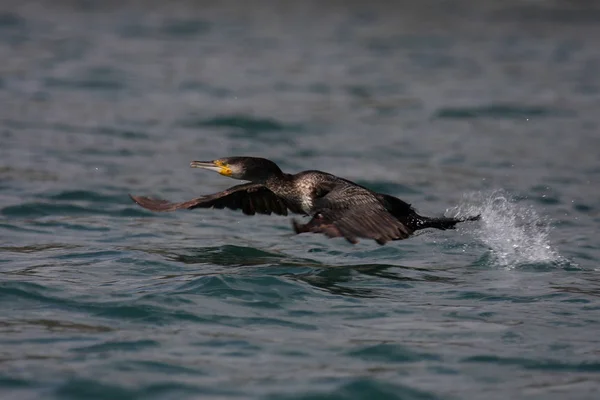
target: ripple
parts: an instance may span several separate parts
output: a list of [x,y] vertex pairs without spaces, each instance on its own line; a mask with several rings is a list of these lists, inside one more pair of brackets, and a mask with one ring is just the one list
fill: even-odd
[[114,369],[124,371],[137,371],[141,370],[169,374],[175,374],[206,375],[203,371],[199,369],[182,366],[171,362],[165,362],[146,360],[130,360],[126,361],[118,362]]
[[118,385],[112,384],[106,384],[93,380],[76,378],[67,380],[66,383],[61,384],[55,393],[58,398],[69,399],[79,399],[83,398],[88,399],[96,399],[109,398],[117,400],[123,400],[136,398],[136,394],[134,390],[128,389]]
[[92,260],[97,261],[101,259],[114,258],[119,257],[122,253],[117,250],[103,250],[91,251],[87,250],[85,251],[73,251],[66,254],[60,254],[52,257],[58,259],[73,259]]
[[188,264],[192,264],[207,263],[215,265],[230,266],[241,266],[262,265],[279,262],[287,256],[279,254],[268,252],[257,248],[232,245],[224,245],[216,247],[207,247],[199,249],[178,249],[177,252],[166,250],[162,252],[168,259]]
[[109,341],[94,345],[73,348],[70,350],[74,352],[89,353],[121,352],[137,351],[155,347],[159,347],[159,343],[152,340],[136,340],[134,341]]
[[[224,87],[219,87],[206,83],[198,81],[185,81],[179,85],[179,90],[183,92],[189,91],[194,92],[205,93],[211,96],[211,97],[222,98],[232,95],[233,92],[231,90]],[[193,123],[193,121],[188,121],[188,123]]]
[[55,250],[74,249],[80,247],[80,246],[72,244],[49,243],[47,244],[34,245],[20,246],[8,246],[0,247],[0,251],[3,252],[24,253],[24,254],[41,252],[45,252],[49,250]]
[[31,28],[28,22],[23,16],[14,12],[4,11],[0,13],[0,40],[11,46],[18,46],[27,41],[30,28]]
[[438,355],[421,352],[415,352],[397,344],[380,344],[378,345],[365,347],[360,349],[352,351],[346,354],[352,357],[357,357],[365,360],[372,361],[400,363],[413,362],[421,362],[425,360],[433,360],[438,361],[441,359]]
[[83,90],[87,91],[91,90],[96,91],[117,91],[125,89],[126,87],[124,80],[115,78],[108,76],[102,76],[103,74],[90,73],[88,77],[74,78],[46,78],[44,81],[46,87],[50,89],[54,89],[58,88],[62,89]]
[[41,196],[50,200],[65,201],[84,201],[104,203],[122,203],[124,196],[122,195],[115,195],[111,196],[103,194],[101,192],[85,190],[68,190],[53,194],[46,194]]
[[16,378],[9,376],[3,376],[3,373],[0,372],[0,387],[7,389],[24,389],[28,388],[35,387],[35,385],[33,381],[25,379]]
[[30,326],[42,327],[49,331],[56,332],[69,332],[92,333],[103,333],[113,331],[113,328],[101,325],[92,325],[73,322],[69,321],[53,320],[44,319],[36,320],[28,320],[0,321],[0,327],[4,328],[15,329],[25,327],[32,327]]
[[168,36],[179,37],[194,36],[206,34],[210,31],[211,24],[208,21],[199,19],[172,19],[164,22],[161,28],[161,32]]
[[0,168],[0,177],[4,180],[13,180],[33,182],[50,182],[59,180],[59,175],[46,171],[42,171],[35,169],[21,168],[10,166],[4,166]]
[[570,363],[562,361],[546,360],[536,360],[521,358],[500,357],[495,355],[481,355],[477,356],[474,356],[463,359],[462,362],[517,366],[527,369],[564,371],[581,372],[600,372],[600,363],[596,361]]
[[39,229],[35,229],[28,227],[20,226],[16,224],[14,224],[0,223],[0,229],[5,229],[12,232],[20,232],[25,233],[23,232],[34,233],[47,233],[43,230]]
[[0,214],[8,217],[31,218],[36,218],[59,215],[64,216],[106,215],[120,216],[125,217],[137,217],[146,216],[151,213],[139,209],[136,207],[128,207],[110,211],[106,209],[99,209],[75,205],[63,204],[56,204],[36,202],[31,202],[18,205],[5,207],[0,210]]
[[0,302],[7,302],[7,304],[13,303],[15,300],[20,299],[36,302],[43,304],[46,302],[53,304],[63,303],[61,299],[52,296],[51,294],[55,294],[59,292],[57,289],[52,289],[46,286],[41,285],[29,282],[19,282],[5,281],[0,283]]
[[545,299],[553,299],[565,297],[563,294],[558,293],[554,293],[531,296],[521,296],[512,294],[500,295],[492,295],[486,292],[468,291],[457,292],[456,300],[457,299],[473,300],[491,302],[504,302],[506,301],[516,303],[529,303],[538,302]]
[[570,116],[574,114],[572,111],[554,109],[538,106],[525,106],[513,105],[493,104],[493,105],[473,107],[448,107],[439,109],[434,115],[434,118],[445,119],[458,119],[481,118],[518,119],[540,117],[563,116]]
[[192,128],[204,127],[219,128],[234,128],[253,133],[258,132],[263,132],[286,131],[297,132],[301,130],[300,125],[292,125],[284,123],[272,118],[260,118],[243,115],[232,115],[203,119],[193,118],[189,118],[181,122],[181,126]]
[[200,395],[225,397],[230,396],[240,396],[239,391],[233,388],[222,387],[217,385],[205,386],[195,385],[182,382],[174,381],[157,382],[143,385],[138,389],[130,389],[128,384],[119,385],[114,383],[103,383],[96,380],[88,379],[77,378],[69,380],[55,391],[57,398],[66,399],[104,399],[108,398],[117,400],[140,399],[177,399],[196,398]]
[[141,139],[148,139],[151,137],[147,133],[136,130],[129,128],[119,128],[106,126],[104,127],[94,127],[87,130],[91,133],[95,135],[102,135],[112,137],[117,137],[117,138],[134,140]]
[[504,10],[494,12],[494,18],[512,21],[520,21],[526,24],[532,24],[542,22],[548,22],[556,26],[563,25],[575,25],[580,26],[588,24],[595,25],[600,17],[600,10],[596,9],[591,2],[589,6],[582,5],[573,7],[568,3],[558,3],[554,4],[550,3],[545,7],[536,7],[532,5],[524,3],[511,6]]
[[312,267],[309,272],[287,273],[286,276],[290,279],[304,282],[314,287],[332,294],[360,298],[368,298],[387,297],[384,289],[363,286],[359,286],[355,283],[351,286],[346,284],[352,283],[357,276],[363,275],[367,278],[376,278],[392,283],[394,288],[400,288],[409,289],[414,288],[414,283],[418,282],[447,283],[454,283],[456,279],[443,276],[441,272],[417,267],[408,267],[399,265],[383,264],[330,265],[321,265]]
[[312,293],[294,281],[290,282],[283,278],[272,276],[265,276],[257,277],[247,276],[243,277],[227,275],[210,275],[198,277],[172,290],[173,294],[190,296],[191,295],[200,295],[215,298],[221,298],[234,303],[256,308],[283,309],[285,305],[305,298]]
[[347,400],[379,399],[400,400],[434,400],[439,398],[431,393],[415,389],[408,386],[388,383],[374,378],[361,378],[357,379],[352,379],[348,382],[342,384],[332,390],[324,391],[304,390],[300,393],[294,394],[273,395],[266,398],[270,400],[317,400],[324,399]]
[[18,14],[13,12],[9,12],[5,11],[6,12],[0,12],[0,28],[22,28],[26,26],[26,21],[23,17]]
[[119,32],[122,38],[127,38],[165,39],[175,40],[179,40],[198,37],[209,33],[211,29],[211,23],[205,19],[187,18],[167,18],[159,23],[144,23],[140,21],[132,20],[128,20],[126,25],[120,27]]

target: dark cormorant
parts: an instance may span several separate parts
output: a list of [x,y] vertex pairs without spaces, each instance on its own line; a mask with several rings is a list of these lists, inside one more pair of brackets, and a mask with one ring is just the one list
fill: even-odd
[[208,161],[192,161],[190,167],[208,169],[229,177],[251,182],[234,186],[221,192],[203,196],[184,202],[176,203],[139,196],[130,196],[134,202],[147,209],[160,212],[172,211],[180,209],[211,208],[241,210],[247,215],[274,213],[280,215],[288,215],[288,210],[293,213],[307,215],[313,217],[308,223],[302,224],[293,219],[293,227],[296,233],[322,233],[329,237],[343,237],[353,244],[358,242],[358,238],[370,238],[382,245],[391,240],[399,240],[407,238],[416,231],[424,228],[451,229],[459,222],[478,220],[480,216],[461,218],[433,218],[421,216],[407,203],[393,196],[375,192],[342,178],[324,172],[313,170],[301,172],[294,175],[285,173],[273,162],[267,159],[251,157],[231,157]]

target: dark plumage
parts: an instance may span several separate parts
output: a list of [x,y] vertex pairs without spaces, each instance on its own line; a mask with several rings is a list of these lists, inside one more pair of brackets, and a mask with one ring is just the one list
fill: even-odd
[[461,218],[433,218],[421,216],[407,203],[393,196],[375,192],[342,178],[319,171],[305,171],[294,175],[283,173],[275,163],[267,159],[250,157],[230,157],[207,162],[193,160],[191,167],[208,169],[233,178],[252,182],[238,185],[218,193],[203,196],[184,202],[176,203],[139,196],[130,196],[138,205],[153,211],[163,212],[181,209],[210,208],[241,210],[247,215],[268,214],[287,215],[289,211],[293,213],[307,215],[313,218],[304,225],[293,219],[293,226],[296,233],[312,232],[324,234],[329,237],[343,237],[351,243],[357,243],[359,238],[370,238],[383,245],[388,241],[406,239],[416,231],[424,228],[451,229],[459,222],[478,220],[480,216]]

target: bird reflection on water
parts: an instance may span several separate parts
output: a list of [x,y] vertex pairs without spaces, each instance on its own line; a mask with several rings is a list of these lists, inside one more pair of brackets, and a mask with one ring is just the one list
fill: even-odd
[[[340,265],[323,263],[306,258],[291,257],[283,253],[271,251],[269,252],[250,247],[226,245],[200,249],[193,248],[172,250],[163,250],[153,249],[152,253],[159,254],[168,260],[184,264],[188,266],[195,265],[225,266],[217,275],[245,275],[252,274],[259,269],[261,273],[306,283],[318,289],[332,294],[353,297],[385,297],[386,291],[382,289],[353,286],[360,283],[360,276],[377,277],[392,281],[395,287],[402,286],[411,288],[411,282],[426,282],[446,284],[456,284],[456,279],[436,274],[433,270],[421,267],[387,264],[368,264]],[[188,272],[183,271],[163,277],[166,279],[184,276],[191,277],[201,277],[209,275],[215,275],[214,267],[209,273],[196,270]]]

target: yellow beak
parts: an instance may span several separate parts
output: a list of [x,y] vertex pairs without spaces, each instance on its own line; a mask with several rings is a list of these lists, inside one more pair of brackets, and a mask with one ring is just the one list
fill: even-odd
[[209,170],[217,172],[222,175],[227,176],[232,176],[232,171],[226,164],[218,160],[214,161],[193,161],[190,163],[190,167],[195,168],[200,168]]

